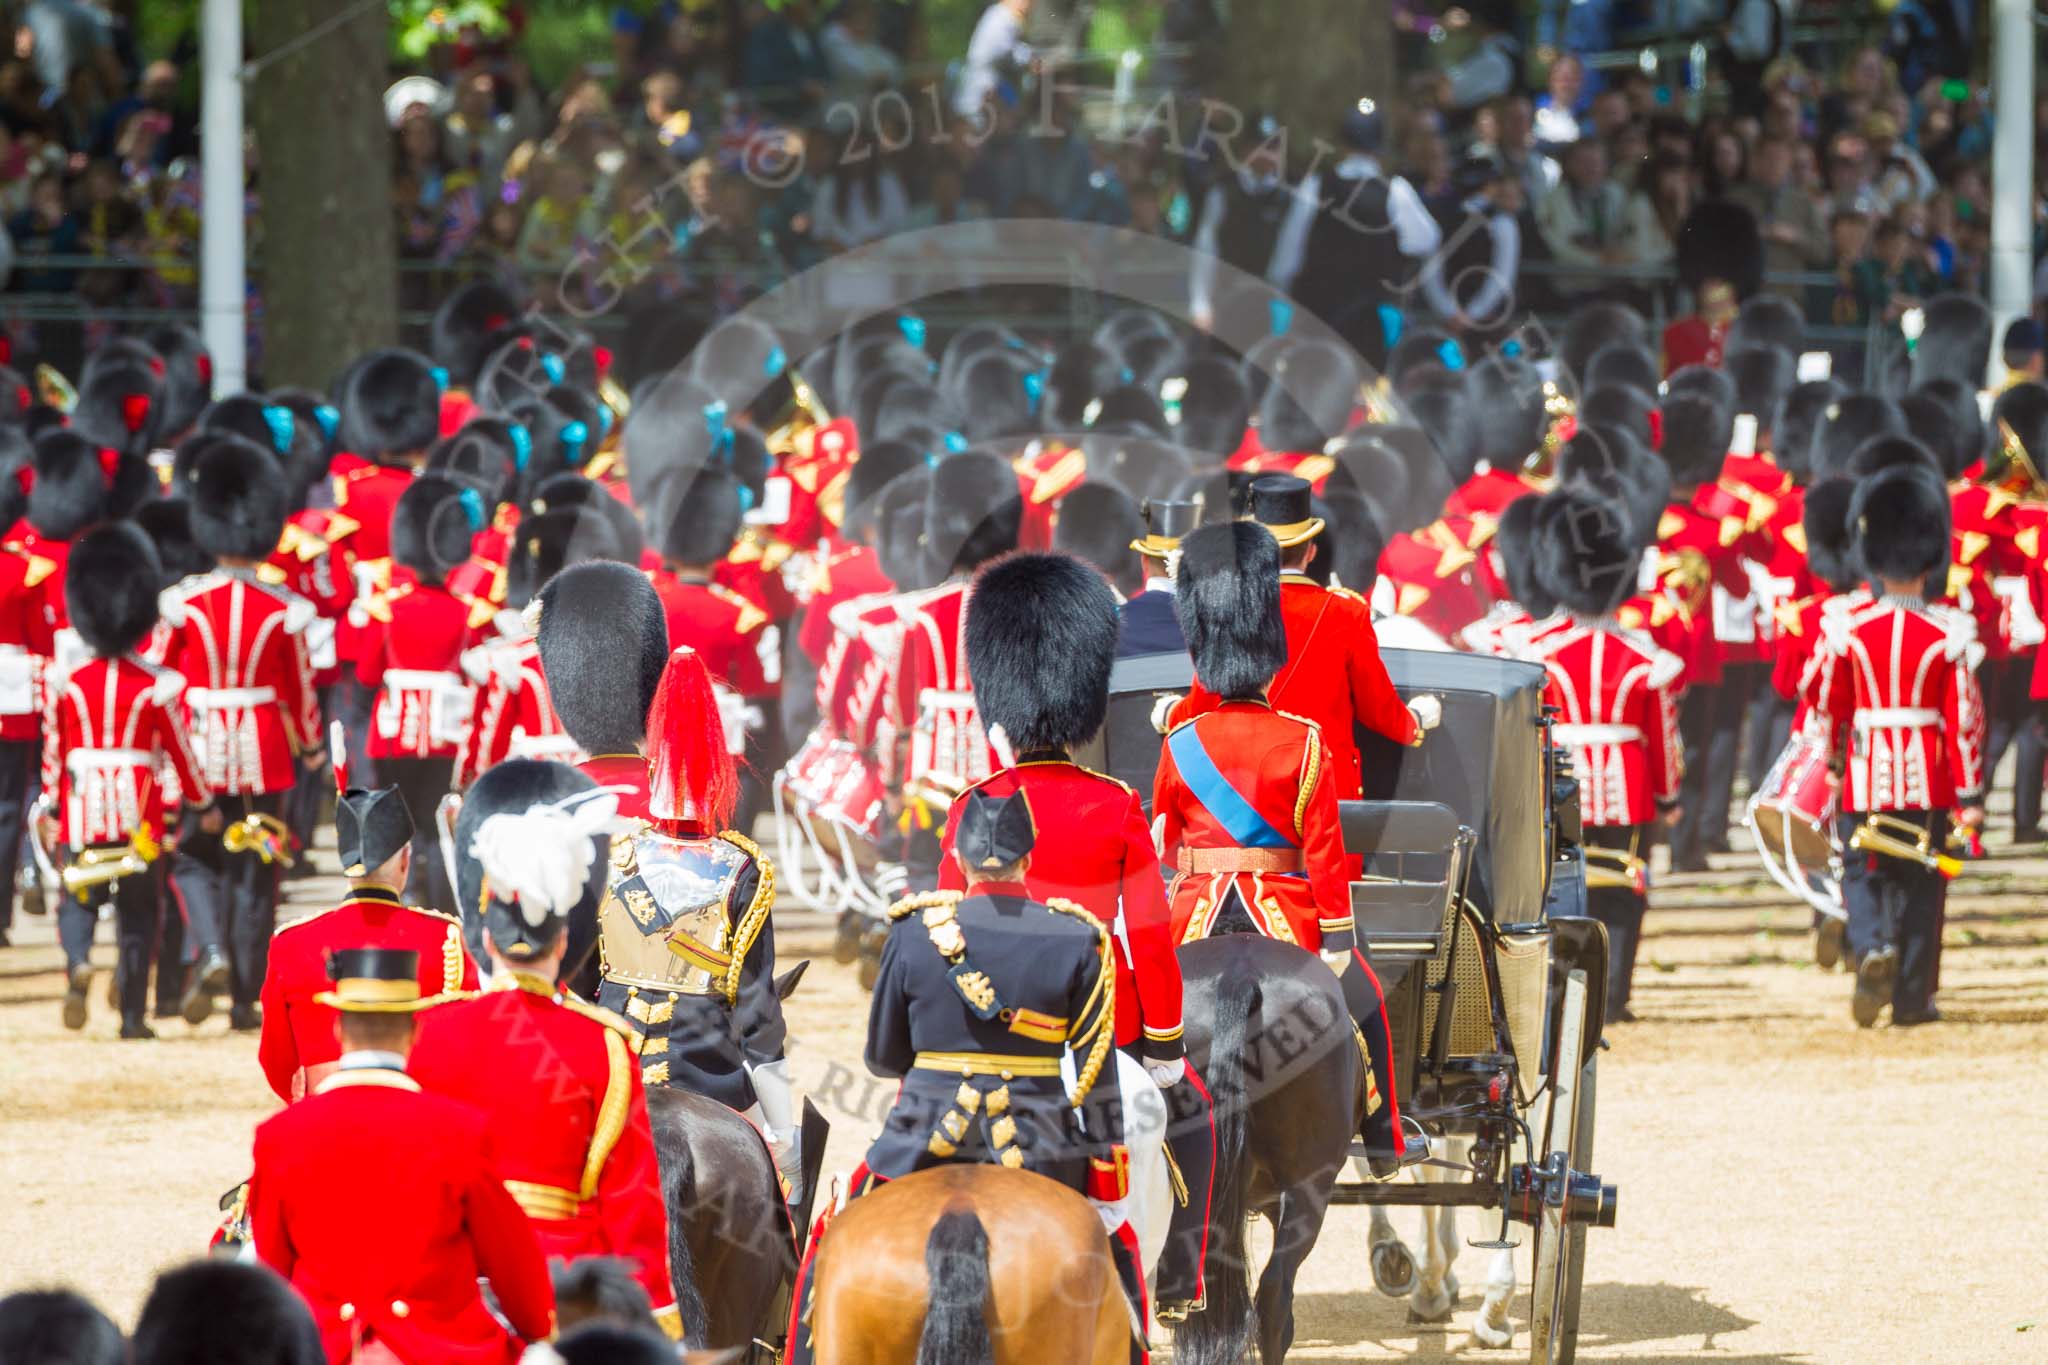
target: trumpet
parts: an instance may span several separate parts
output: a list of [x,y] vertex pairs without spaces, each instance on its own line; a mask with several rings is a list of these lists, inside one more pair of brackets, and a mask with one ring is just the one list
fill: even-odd
[[161,850],[146,829],[131,834],[129,845],[119,847],[89,848],[78,852],[59,874],[66,893],[75,898],[88,889],[117,882],[123,878],[144,875]]
[[265,865],[277,864],[289,869],[296,860],[290,850],[290,831],[282,820],[266,812],[252,812],[228,827],[222,834],[222,846],[229,853],[255,852]]
[[1625,850],[1586,846],[1582,848],[1585,864],[1585,884],[1588,889],[1628,889],[1638,896],[1647,895],[1647,864],[1645,860]]
[[1871,813],[1852,835],[1850,841],[1851,849],[1915,862],[1947,879],[1952,879],[1962,871],[1962,861],[1935,848],[1929,830],[1903,818],[1881,813]]

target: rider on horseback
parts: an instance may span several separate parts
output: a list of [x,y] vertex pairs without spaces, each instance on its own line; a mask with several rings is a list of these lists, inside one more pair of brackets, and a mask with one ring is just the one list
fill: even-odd
[[1370,1063],[1368,1113],[1362,1125],[1370,1170],[1381,1179],[1427,1154],[1423,1138],[1403,1138],[1383,990],[1355,937],[1332,759],[1316,723],[1273,710],[1265,693],[1288,654],[1280,603],[1280,550],[1271,532],[1252,522],[1234,522],[1201,529],[1184,539],[1175,600],[1201,685],[1222,700],[1213,710],[1173,728],[1161,752],[1153,802],[1154,828],[1162,859],[1178,869],[1169,893],[1176,941],[1185,944],[1220,933],[1255,932],[1317,952],[1337,975]]
[[689,648],[667,652],[666,620],[647,577],[624,564],[596,561],[563,570],[539,594],[538,645],[552,700],[567,732],[592,757],[578,767],[604,787],[625,786],[611,848],[611,887],[596,913],[603,981],[597,1003],[628,1018],[647,1038],[640,1053],[644,1083],[696,1092],[743,1113],[763,1131],[796,1206],[801,1206],[802,1163],[784,1046],[786,1026],[774,984],[773,871],[749,838],[725,828],[737,802],[737,777],[705,666]]
[[[1144,1066],[1168,1104],[1167,1142],[1183,1185],[1153,1284],[1161,1320],[1176,1321],[1201,1299],[1215,1139],[1207,1091],[1186,1061],[1182,1035],[1182,981],[1162,880],[1140,799],[1128,785],[1074,764],[1070,751],[1102,728],[1119,634],[1117,599],[1101,573],[1066,555],[1018,554],[992,564],[977,577],[966,614],[966,654],[980,715],[1010,765],[970,789],[999,797],[1027,795],[1039,831],[1024,888],[1042,902],[1062,896],[1084,907],[1112,932],[1116,978],[1115,1040]],[[940,868],[941,889],[963,891],[969,876],[961,860],[949,857]],[[953,852],[963,805],[954,805],[942,843]],[[1126,1096],[1125,1113],[1141,1112]]]

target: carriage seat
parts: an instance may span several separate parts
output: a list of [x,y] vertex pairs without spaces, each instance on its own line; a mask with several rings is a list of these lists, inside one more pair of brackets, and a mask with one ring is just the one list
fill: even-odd
[[1346,851],[1363,858],[1363,876],[1350,885],[1356,932],[1374,960],[1423,960],[1439,958],[1447,948],[1447,907],[1459,880],[1459,867],[1469,835],[1452,809],[1435,801],[1340,801],[1340,826]]

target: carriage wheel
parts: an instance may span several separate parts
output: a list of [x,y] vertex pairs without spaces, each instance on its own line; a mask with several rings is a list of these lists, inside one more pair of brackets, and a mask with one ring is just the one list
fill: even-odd
[[[1566,1222],[1563,1204],[1545,1201],[1536,1224],[1532,1289],[1530,1365],[1562,1365],[1573,1357],[1576,1334],[1576,1291],[1573,1267],[1583,1268],[1583,1229],[1573,1230]],[[1548,1128],[1543,1154],[1547,1162],[1561,1162],[1569,1168],[1577,1156],[1581,1106],[1582,1037],[1586,1007],[1587,976],[1583,970],[1573,970],[1567,978],[1552,1076]]]
[[[1557,1347],[1552,1356],[1559,1365],[1571,1365],[1575,1362],[1588,1227],[1582,1223],[1572,1223],[1566,1231],[1564,1247],[1565,1269],[1565,1290],[1558,1323]],[[1572,1170],[1592,1171],[1597,1085],[1597,1054],[1587,1060],[1581,1073],[1576,1106],[1578,1111],[1576,1137],[1572,1159]]]

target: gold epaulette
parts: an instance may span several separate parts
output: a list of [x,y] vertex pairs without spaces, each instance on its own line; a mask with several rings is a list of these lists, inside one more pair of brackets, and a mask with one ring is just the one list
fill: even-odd
[[1429,590],[1417,584],[1400,584],[1397,591],[1396,615],[1411,616],[1425,604],[1430,595]]
[[746,597],[714,582],[707,585],[713,596],[728,605],[738,608],[740,613],[735,625],[736,631],[743,636],[751,633],[768,622],[768,615]]
[[556,998],[556,1002],[563,1008],[600,1024],[625,1038],[637,1053],[643,1041],[643,1035],[625,1018],[610,1010],[584,1000],[565,989]]
[[1294,713],[1274,708],[1276,714],[1290,720],[1298,722],[1308,727],[1319,736],[1321,730],[1320,723],[1310,718]]
[[420,906],[404,905],[403,908],[413,913],[442,921],[455,926],[459,929],[463,925],[460,917],[454,914]]
[[964,893],[956,891],[932,891],[911,895],[891,905],[886,913],[891,922],[899,921],[915,913],[945,905],[957,905],[964,897]]
[[24,550],[18,552],[23,554],[27,561],[27,566],[25,571],[24,586],[30,588],[36,587],[54,573],[58,567],[55,561]]
[[1687,524],[1686,519],[1673,509],[1667,508],[1660,517],[1656,532],[1656,540],[1663,541],[1683,531]]
[[1111,784],[1128,794],[1135,794],[1135,787],[1111,775],[1076,763],[1071,765],[1087,775]]
[[273,938],[280,936],[288,931],[302,927],[336,911],[342,902],[313,912],[276,926],[273,932]]
[[753,861],[757,871],[757,884],[752,899],[734,927],[733,936],[727,946],[729,961],[721,984],[728,1007],[735,1005],[744,962],[774,906],[775,886],[772,864],[752,840],[736,831],[727,830],[720,833],[719,837],[739,848]]
[[302,562],[311,562],[330,549],[328,542],[299,523],[287,522],[280,536],[278,552],[295,557]]

